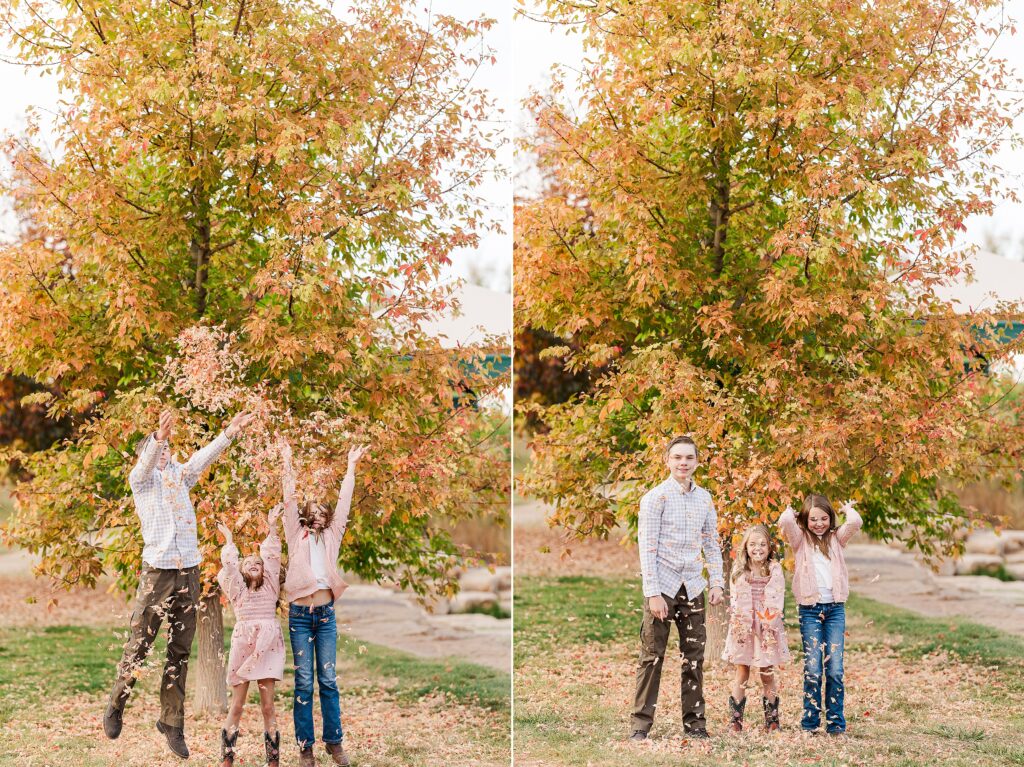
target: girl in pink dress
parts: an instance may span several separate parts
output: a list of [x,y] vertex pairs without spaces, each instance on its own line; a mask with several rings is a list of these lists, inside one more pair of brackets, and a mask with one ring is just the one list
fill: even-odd
[[779,702],[774,667],[790,660],[783,622],[785,580],[769,530],[765,525],[760,524],[747,528],[732,569],[730,603],[730,622],[722,659],[735,665],[735,674],[729,704],[731,712],[730,730],[737,732],[741,730],[746,701],[745,688],[752,667],[758,669],[763,689],[763,705],[765,716],[765,728],[768,732],[779,730]]
[[265,729],[264,738],[268,767],[278,767],[280,738],[277,728],[274,701],[275,682],[284,678],[285,647],[281,627],[275,613],[280,590],[281,542],[276,529],[283,508],[278,504],[268,515],[269,534],[260,546],[260,554],[247,556],[239,566],[238,553],[229,528],[222,524],[218,526],[226,541],[221,553],[222,566],[217,581],[235,610],[236,622],[232,636],[228,663],[227,684],[232,688],[232,698],[222,732],[222,767],[232,767],[239,724],[250,681],[257,681]]

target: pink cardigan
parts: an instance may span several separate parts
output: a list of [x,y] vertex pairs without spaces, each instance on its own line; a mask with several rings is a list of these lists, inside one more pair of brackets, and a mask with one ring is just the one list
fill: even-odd
[[[285,583],[286,598],[291,602],[314,593],[319,589],[312,569],[310,551],[310,532],[299,520],[294,475],[287,466],[283,475],[284,505],[284,527],[288,550],[288,566]],[[336,602],[347,587],[337,570],[337,561],[341,543],[347,525],[355,484],[354,470],[349,467],[342,484],[334,516],[330,525],[322,531],[325,544],[325,563],[330,587]]]
[[[792,591],[797,602],[802,605],[813,605],[818,603],[819,594],[813,559],[813,544],[808,539],[797,521],[795,511],[788,507],[779,518],[779,525],[786,540],[794,551],[795,565],[792,581]],[[845,602],[849,595],[849,578],[844,556],[843,549],[862,525],[862,519],[855,509],[851,508],[847,510],[846,522],[840,526],[832,537],[829,550],[833,583],[832,588],[833,598],[836,603]]]
[[[731,654],[737,653],[740,647],[750,641],[752,635],[754,611],[752,588],[746,576],[741,576],[730,582],[730,621],[726,644],[726,653]],[[777,640],[785,641],[785,631],[783,623],[783,617],[785,593],[785,580],[781,564],[773,561],[769,567],[769,579],[764,590],[763,614],[759,616],[762,642],[767,642],[766,634],[774,633]]]

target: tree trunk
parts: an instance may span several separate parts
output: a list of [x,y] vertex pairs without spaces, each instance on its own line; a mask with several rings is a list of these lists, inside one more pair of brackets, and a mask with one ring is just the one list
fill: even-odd
[[722,147],[718,146],[715,151],[713,160],[715,176],[715,181],[712,190],[712,198],[709,205],[709,231],[705,245],[711,250],[713,257],[713,272],[716,277],[721,276],[724,270],[724,253],[730,209],[730,181],[731,159]]
[[223,614],[218,593],[201,599],[199,608],[197,629],[198,647],[195,668],[195,688],[193,704],[193,713],[223,715],[227,709],[227,695],[224,658],[224,631]]
[[705,662],[718,662],[724,649],[729,621],[730,578],[732,560],[731,551],[731,544],[725,540],[722,544],[723,570],[725,581],[725,585],[723,601],[717,606],[707,605],[706,620],[707,639],[705,650]]

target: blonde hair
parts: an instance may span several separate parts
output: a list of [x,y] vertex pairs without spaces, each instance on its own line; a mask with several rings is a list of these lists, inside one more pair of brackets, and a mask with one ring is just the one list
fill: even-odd
[[761,534],[766,540],[768,547],[768,554],[765,564],[767,568],[772,562],[777,561],[777,552],[775,543],[767,526],[763,524],[749,526],[744,533],[739,550],[735,557],[730,580],[737,581],[742,575],[751,573],[751,567],[747,551],[747,544],[752,534]]

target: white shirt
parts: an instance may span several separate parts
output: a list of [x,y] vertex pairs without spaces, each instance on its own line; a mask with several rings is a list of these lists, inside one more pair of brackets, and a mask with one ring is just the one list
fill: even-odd
[[156,468],[164,443],[151,438],[129,477],[144,543],[142,555],[143,562],[157,569],[178,569],[196,566],[203,560],[198,547],[196,515],[189,494],[201,475],[231,443],[231,439],[224,432],[209,444],[197,452],[184,464],[180,464],[171,457],[163,470]]
[[309,546],[311,568],[316,581],[318,589],[330,589],[326,566],[326,548],[324,538],[322,533],[316,535],[310,534],[310,548]]
[[830,603],[834,601],[832,590],[833,581],[832,578],[832,564],[830,559],[824,555],[818,547],[814,544],[812,556],[819,593],[819,603]]
[[689,489],[684,489],[671,477],[643,496],[638,519],[638,536],[644,596],[649,597],[663,594],[674,597],[685,583],[687,599],[693,599],[702,594],[707,583],[702,575],[706,565],[712,587],[724,587],[722,557],[717,531],[716,512],[710,493],[691,481]]

